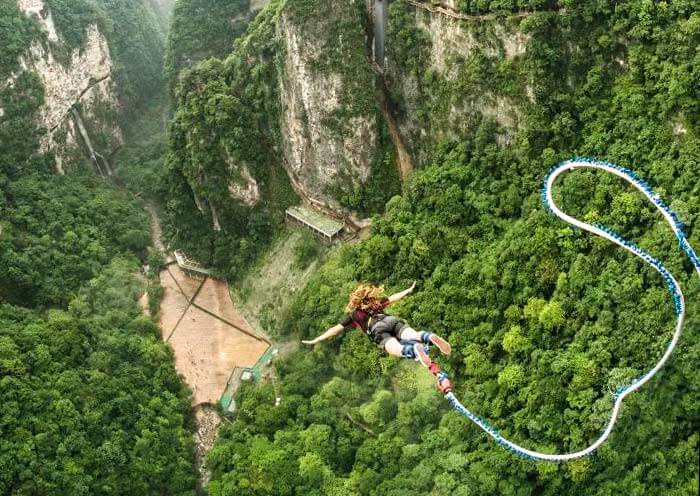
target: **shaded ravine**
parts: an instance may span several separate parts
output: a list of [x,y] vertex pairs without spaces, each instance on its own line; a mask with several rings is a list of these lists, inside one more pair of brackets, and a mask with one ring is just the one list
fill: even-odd
[[[222,420],[215,406],[207,404],[201,404],[193,407],[193,410],[196,428],[193,434],[195,446],[195,466],[199,476],[199,483],[200,487],[204,487],[208,483],[211,476],[205,465],[206,455],[215,443]],[[144,208],[149,214],[151,221],[151,238],[153,247],[162,255],[166,256],[166,249],[162,241],[162,230],[159,216],[157,210],[154,205],[147,203]],[[146,297],[145,302],[146,309],[148,307],[148,301]],[[173,261],[166,257],[166,261]]]

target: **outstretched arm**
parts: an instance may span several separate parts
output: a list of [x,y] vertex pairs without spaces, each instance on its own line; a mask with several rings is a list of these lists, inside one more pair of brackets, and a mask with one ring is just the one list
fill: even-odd
[[322,334],[312,340],[302,340],[302,343],[309,345],[313,345],[319,342],[340,334],[344,331],[344,327],[340,324],[337,324],[327,330]]
[[414,288],[415,288],[416,282],[414,281],[412,285],[410,287],[403,291],[393,294],[388,298],[389,302],[389,303],[393,303],[401,299],[409,294],[413,292]]

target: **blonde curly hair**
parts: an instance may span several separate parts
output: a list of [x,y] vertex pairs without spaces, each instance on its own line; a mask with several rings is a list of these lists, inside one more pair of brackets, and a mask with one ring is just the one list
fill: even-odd
[[368,311],[381,309],[380,301],[385,295],[384,286],[377,286],[367,283],[360,283],[355,290],[351,293],[349,301],[346,307],[346,312],[351,312],[357,309]]

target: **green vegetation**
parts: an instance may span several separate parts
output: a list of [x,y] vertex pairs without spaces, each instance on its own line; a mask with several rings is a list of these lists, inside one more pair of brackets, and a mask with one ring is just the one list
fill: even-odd
[[176,2],[171,23],[165,68],[172,92],[174,90],[180,73],[183,69],[191,67],[201,60],[210,57],[224,58],[231,52],[234,40],[243,34],[251,18],[249,11],[250,0],[226,0],[214,2],[205,0],[180,0]]
[[569,0],[553,1],[555,0],[458,0],[457,4],[458,10],[466,13],[475,14],[492,13],[490,12],[500,13],[506,15],[511,12],[522,11],[533,11],[550,10],[572,6],[573,2]]
[[[157,325],[145,318],[136,300],[144,290],[138,267],[144,262],[149,241],[147,216],[131,196],[96,177],[81,156],[66,164],[72,176],[53,176],[50,157],[39,152],[39,140],[46,131],[37,124],[37,112],[45,100],[40,78],[33,72],[19,72],[13,82],[0,91],[0,344],[0,493],[10,495],[43,494],[92,495],[142,494],[147,495],[193,495],[196,481],[190,412],[190,394],[177,375],[169,348],[161,342]],[[34,24],[5,2],[0,9],[0,37],[11,41],[9,56],[1,60],[0,75],[16,71],[16,57],[35,39],[45,42]],[[86,3],[51,1],[49,6],[66,42],[77,48],[83,41],[86,26],[96,19]],[[151,47],[139,36],[133,37],[147,53]],[[130,37],[138,27],[123,26],[121,32]],[[116,69],[129,74],[131,66]],[[133,81],[147,86],[145,79]],[[115,11],[126,6],[122,1]]]
[[[90,174],[51,178],[39,175],[28,175],[9,182],[3,189],[3,235],[0,241],[0,265],[5,276],[0,281],[0,295],[7,301],[31,307],[65,306],[85,281],[92,279],[106,263],[120,253],[132,252],[143,258],[149,242],[146,214],[132,204],[127,195],[106,187],[102,181]],[[52,187],[45,187],[49,181]]]
[[321,247],[318,239],[310,233],[305,233],[299,244],[295,247],[294,254],[294,263],[297,269],[305,269],[315,260],[316,260],[321,252]]
[[86,32],[90,25],[96,24],[102,33],[106,26],[106,22],[105,15],[96,0],[46,0],[45,4],[48,8],[52,16],[55,25],[63,41],[69,50],[80,48],[87,41]]
[[[374,97],[374,77],[367,60],[365,30],[367,20],[364,1],[334,2],[332,8],[320,1],[277,0],[272,2],[251,22],[245,35],[235,41],[233,51],[225,60],[208,59],[179,75],[175,118],[170,130],[170,152],[166,161],[169,171],[166,234],[171,244],[180,246],[231,279],[239,278],[279,229],[284,208],[298,201],[289,183],[279,155],[283,145],[280,133],[281,106],[289,104],[281,101],[280,81],[290,76],[284,72],[287,43],[291,43],[305,58],[308,54],[312,71],[319,76],[338,78],[343,84],[338,94],[342,109],[323,117],[323,129],[342,138],[355,130],[355,118],[380,117]],[[401,190],[388,134],[385,130],[380,139],[380,150],[365,188],[354,188],[359,181],[341,170],[336,190],[341,203],[364,214],[381,211],[386,201]],[[244,185],[249,174],[260,189],[260,199],[255,207],[247,206],[230,193],[229,185]],[[212,234],[205,224],[214,225],[214,214],[223,230]]]
[[[694,92],[700,80],[697,45],[700,40],[700,23],[689,2],[655,4],[641,0],[613,8],[598,2],[579,2],[566,17],[547,12],[516,21],[529,38],[526,53],[508,62],[501,51],[488,56],[476,50],[466,59],[446,62],[458,72],[450,82],[427,67],[424,32],[411,37],[411,16],[404,17],[402,66],[415,70],[424,91],[418,123],[436,123],[453,102],[488,91],[511,99],[522,120],[505,142],[503,125],[476,111],[449,133],[432,134],[419,145],[431,156],[430,165],[413,175],[401,196],[393,198],[367,241],[337,250],[302,292],[283,327],[293,337],[312,337],[339,320],[348,294],[359,279],[381,282],[392,291],[419,280],[419,291],[391,310],[415,326],[438,331],[453,343],[453,355],[438,360],[456,381],[456,395],[518,443],[548,452],[579,450],[599,435],[612,407],[611,391],[650,368],[664,350],[674,325],[672,303],[657,272],[607,242],[576,232],[544,212],[538,193],[545,172],[560,160],[576,154],[594,155],[634,169],[653,184],[689,224],[691,244],[700,245],[695,223],[700,216],[698,102]],[[361,333],[349,331],[344,337],[277,361],[282,402],[275,408],[273,384],[242,388],[237,401],[240,406],[233,425],[225,428],[209,459],[213,472],[209,494],[445,495],[450,494],[694,494],[697,487],[700,404],[698,286],[690,265],[680,256],[676,240],[649,205],[617,179],[593,172],[578,172],[562,179],[555,194],[568,213],[611,226],[660,258],[681,281],[689,306],[683,342],[660,377],[628,399],[611,439],[592,457],[561,465],[528,462],[512,456],[452,410],[428,384],[429,374],[415,365],[380,355]],[[476,32],[490,38],[495,25],[482,25]]]
[[35,172],[2,179],[2,220],[0,224],[0,320],[0,435],[1,494],[69,494],[73,495],[144,494],[192,494],[195,481],[189,411],[190,397],[173,367],[171,352],[160,340],[157,325],[145,319],[136,301],[144,286],[135,275],[149,240],[145,213],[127,196],[89,174],[58,177]]
[[151,100],[142,107],[139,114],[132,114],[127,124],[122,127],[124,135],[125,145],[119,149],[114,158],[119,179],[129,191],[154,203],[163,204],[167,201],[163,176],[165,169],[164,160],[168,144],[165,127],[165,123],[169,116],[169,101],[166,90],[162,87],[160,94],[153,95]]
[[[342,205],[366,216],[383,211],[386,204],[393,196],[400,194],[401,190],[401,183],[396,163],[395,150],[386,124],[382,121],[378,126],[381,131],[379,138],[379,151],[371,170],[371,175],[366,185],[355,187],[350,191],[345,191],[340,188],[337,189],[335,196]],[[352,184],[349,177],[345,182]],[[377,119],[381,119],[381,115],[377,115]]]
[[[171,243],[182,248],[231,279],[239,277],[282,224],[284,208],[296,200],[281,164],[271,164],[271,153],[279,142],[277,123],[279,116],[279,102],[276,65],[282,55],[279,43],[274,33],[278,2],[274,2],[252,22],[245,37],[236,40],[233,53],[224,61],[210,58],[181,76],[178,92],[177,109],[170,131],[170,152],[165,160],[168,171],[168,201],[165,216],[165,234]],[[227,185],[240,178],[242,168],[247,169],[267,200],[252,208],[232,198]],[[214,206],[223,230],[217,233],[211,231],[209,205]],[[199,213],[194,195],[206,211]]]
[[18,58],[24,51],[28,49],[32,40],[37,39],[41,37],[41,32],[36,22],[23,14],[18,7],[17,2],[3,2],[0,6],[0,40],[2,40],[3,48],[0,52],[0,81],[4,81],[18,66]]
[[0,120],[0,178],[0,184],[4,187],[7,181],[14,178],[18,174],[25,171],[48,170],[48,165],[43,157],[39,157],[35,153],[42,132],[35,119],[35,114],[44,102],[44,89],[38,76],[32,72],[24,71],[18,74],[14,83],[0,90],[0,106],[3,110],[2,120]]
[[275,341],[287,340],[286,323],[290,309],[300,292],[322,265],[328,250],[313,234],[301,228],[288,230],[276,238],[270,247],[235,285],[231,285],[231,292],[237,307],[256,330],[265,334]]
[[153,97],[161,93],[165,82],[163,74],[163,62],[165,51],[165,35],[160,28],[158,18],[151,5],[143,0],[94,0],[99,2],[109,19],[110,28],[106,33],[116,70],[114,76],[120,102],[124,108],[133,113],[148,105]]
[[[368,240],[334,250],[318,273],[308,261],[316,255],[310,242],[290,241],[287,250],[288,273],[314,274],[304,290],[281,277],[260,313],[263,324],[293,339],[314,336],[340,319],[348,293],[360,279],[383,283],[392,291],[419,280],[418,292],[390,309],[416,327],[438,331],[453,343],[453,355],[438,359],[455,380],[457,396],[519,443],[550,452],[578,450],[598,436],[612,406],[611,391],[648,369],[664,350],[673,325],[672,305],[657,272],[610,244],[575,231],[548,215],[539,202],[539,185],[548,168],[570,155],[587,154],[628,166],[645,176],[687,221],[692,243],[699,247],[700,105],[700,20],[693,2],[580,2],[462,1],[462,11],[504,13],[502,19],[468,25],[475,45],[462,56],[451,52],[436,69],[430,37],[409,5],[399,0],[391,7],[388,86],[410,146],[424,164],[399,193],[387,134],[384,130],[371,189],[349,193],[341,201],[362,211],[377,211],[391,197]],[[37,151],[42,131],[33,120],[44,94],[37,76],[25,72],[0,92],[0,400],[0,494],[193,494],[195,483],[189,397],[155,328],[135,303],[144,286],[137,273],[147,257],[147,218],[133,199],[81,170],[66,178],[49,175],[48,160]],[[357,332],[276,360],[278,382],[241,387],[236,415],[209,456],[210,495],[531,495],[694,494],[697,487],[700,405],[699,287],[674,238],[651,208],[617,179],[592,172],[578,172],[562,179],[554,193],[569,214],[611,226],[663,260],[685,288],[689,315],[682,342],[661,375],[627,401],[612,437],[593,457],[558,466],[515,459],[451,409],[431,386],[432,378],[417,365],[386,357]],[[285,53],[278,31],[281,22],[292,22],[320,46],[313,67],[320,75],[330,71],[357,89],[343,96],[343,110],[323,123],[341,134],[351,116],[376,114],[362,31],[364,2],[339,2],[335,12],[319,1],[273,0],[224,60],[210,59],[181,74],[169,140],[133,137],[159,126],[167,104],[155,101],[144,119],[125,131],[129,142],[118,158],[128,188],[165,201],[166,238],[233,279],[245,273],[278,232],[284,207],[296,201],[279,160],[280,81]],[[162,44],[148,29],[151,16],[136,3],[94,0],[71,19],[82,2],[47,0],[65,40],[76,48],[84,42],[85,26],[95,21],[106,30],[117,63],[121,97],[130,109],[157,93]],[[40,33],[10,5],[0,6],[0,37],[9,41],[0,59],[0,75],[16,71],[17,57]],[[264,199],[254,208],[233,200],[227,186],[250,172]],[[173,57],[192,57],[199,24],[173,50]],[[506,51],[507,36],[516,33],[527,43],[524,53]],[[519,9],[544,11],[528,17],[505,19],[505,13]],[[210,230],[212,211],[221,223],[221,233]],[[274,287],[250,284],[251,293]],[[566,5],[566,16],[551,11]]]
[[5,304],[0,307],[0,397],[2,401],[0,428],[2,435],[0,490],[3,494],[62,494],[81,495],[152,494],[193,495],[195,479],[192,463],[192,436],[185,428],[189,423],[189,393],[183,387],[172,365],[171,351],[159,341],[157,326],[143,318],[134,302],[140,288],[134,281],[133,274],[139,266],[129,259],[115,259],[97,277],[85,285],[71,303],[69,310],[53,310],[43,313]]

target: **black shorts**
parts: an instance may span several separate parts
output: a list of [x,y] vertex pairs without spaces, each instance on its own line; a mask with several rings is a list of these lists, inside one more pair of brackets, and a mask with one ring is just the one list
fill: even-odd
[[393,338],[400,339],[400,335],[403,330],[409,326],[404,322],[393,316],[381,316],[379,315],[374,317],[368,336],[377,346],[383,349],[386,342]]

